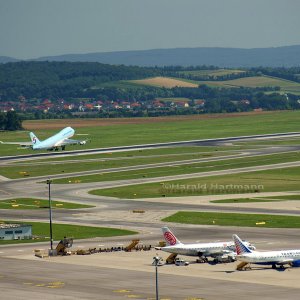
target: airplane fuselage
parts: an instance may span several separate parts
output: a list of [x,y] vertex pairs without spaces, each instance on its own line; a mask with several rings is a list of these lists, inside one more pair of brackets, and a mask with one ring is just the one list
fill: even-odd
[[189,244],[179,244],[171,246],[161,247],[161,250],[167,252],[184,255],[191,256],[214,256],[223,254],[228,253],[232,253],[236,250],[235,249],[234,243],[230,241],[230,242],[205,243]]
[[279,251],[274,251],[258,252],[254,251],[250,253],[238,255],[237,254],[236,259],[244,262],[258,264],[264,264],[262,265],[271,264],[271,265],[278,264],[280,265],[290,263],[295,263],[299,264],[300,262],[300,250],[283,250]]
[[45,140],[38,143],[34,143],[33,141],[32,149],[35,150],[49,150],[54,149],[58,147],[60,147],[64,140],[65,140],[73,136],[75,132],[73,128],[69,127],[66,127],[58,133],[51,137]]

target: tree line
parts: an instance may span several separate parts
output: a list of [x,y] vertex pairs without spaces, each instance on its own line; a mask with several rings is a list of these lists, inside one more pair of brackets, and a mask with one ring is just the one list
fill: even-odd
[[7,130],[11,131],[24,129],[22,127],[22,121],[19,115],[14,111],[10,111],[5,113],[0,113],[0,130]]

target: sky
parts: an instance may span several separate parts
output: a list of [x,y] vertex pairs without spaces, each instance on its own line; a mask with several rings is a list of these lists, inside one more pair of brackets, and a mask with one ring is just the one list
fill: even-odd
[[300,0],[294,0],[0,0],[0,56],[8,56],[23,59],[74,53],[108,52],[115,51],[186,47],[215,47],[256,48],[300,45]]

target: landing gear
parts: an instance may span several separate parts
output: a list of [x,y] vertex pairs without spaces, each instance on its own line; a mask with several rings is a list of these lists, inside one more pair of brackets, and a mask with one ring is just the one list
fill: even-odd
[[198,263],[207,263],[208,261],[208,259],[207,258],[203,256],[199,256],[198,260],[197,258],[196,261]]
[[65,146],[62,146],[62,151],[66,150],[65,149]]
[[272,264],[272,269],[276,269],[276,265],[274,264]]

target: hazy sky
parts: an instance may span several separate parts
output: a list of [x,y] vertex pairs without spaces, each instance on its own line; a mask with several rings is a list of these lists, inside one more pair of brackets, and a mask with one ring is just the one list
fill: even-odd
[[182,47],[207,47],[212,46],[249,48],[293,45],[300,44],[300,0],[0,0],[0,56],[4,55],[19,58],[33,58],[43,56],[71,53],[80,53]]

